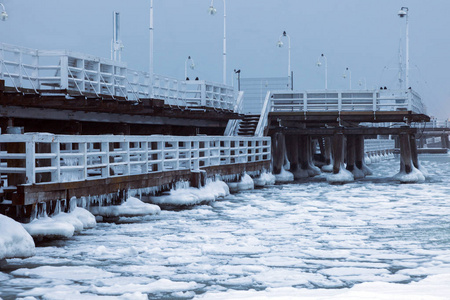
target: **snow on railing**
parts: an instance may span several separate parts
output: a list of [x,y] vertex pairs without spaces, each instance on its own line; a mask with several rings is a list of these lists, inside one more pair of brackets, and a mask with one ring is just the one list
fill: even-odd
[[[233,137],[211,136],[115,136],[111,135],[89,136],[72,136],[35,133],[31,134],[8,134],[0,135],[0,144],[6,144],[3,148],[9,150],[0,152],[0,160],[7,163],[0,166],[0,174],[24,174],[24,184],[32,184],[46,182],[56,183],[88,180],[180,170],[198,170],[206,167],[267,161],[271,160],[271,141],[269,137]],[[27,149],[20,153],[19,149]],[[23,146],[17,148],[18,143]],[[9,161],[14,162],[10,166]]]
[[150,87],[150,77],[148,73],[129,69],[125,63],[69,51],[50,51],[38,50],[4,44],[0,44],[0,78],[5,80],[5,85],[13,87],[18,91],[22,89],[31,89],[36,92],[62,92],[69,91],[81,95],[109,96],[113,98],[124,98],[128,100],[135,101],[141,98],[155,98],[164,100],[167,105],[185,108],[207,107],[221,110],[234,111],[236,101],[233,87],[201,80],[189,81],[179,80],[165,76],[153,74],[152,89]]
[[417,93],[411,90],[374,90],[372,91],[360,90],[337,91],[328,90],[326,91],[302,92],[282,91],[274,91],[271,96],[272,112],[305,112],[340,111],[412,111],[416,113],[425,113],[426,109]]
[[261,112],[259,121],[255,130],[255,136],[261,137],[264,135],[264,131],[266,127],[268,124],[268,117],[269,113],[271,110],[271,105],[272,105],[270,100],[272,95],[271,92],[267,92],[263,107]]
[[[239,125],[241,121],[240,119],[230,119],[227,124],[227,126],[224,132],[224,136],[232,136],[237,135],[237,132]],[[234,108],[234,112],[238,113],[242,113],[243,107],[244,92],[239,90],[237,98],[237,101]]]

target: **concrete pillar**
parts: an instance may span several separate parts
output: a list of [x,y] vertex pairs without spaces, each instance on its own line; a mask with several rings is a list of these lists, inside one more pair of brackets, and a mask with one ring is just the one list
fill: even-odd
[[341,132],[334,134],[333,141],[333,173],[336,174],[340,172],[341,165],[343,164],[344,155],[344,134]]
[[364,136],[360,135],[356,135],[358,136],[355,136],[355,164],[357,168],[361,170],[363,169],[364,159]]
[[419,169],[419,162],[418,157],[417,144],[416,139],[414,135],[410,135],[410,139],[411,157],[413,165],[416,169]]
[[401,164],[400,168],[400,172],[404,171],[407,174],[411,173],[412,169],[412,159],[411,146],[410,141],[409,134],[403,132],[399,134],[400,150],[400,164]]
[[284,134],[280,132],[276,132],[272,137],[272,159],[273,173],[276,174],[280,174],[283,167],[285,155],[285,139]]
[[286,151],[287,157],[290,163],[290,170],[291,172],[295,172],[299,167],[299,155],[298,147],[299,147],[298,143],[299,139],[298,135],[286,135],[285,140]]
[[347,138],[347,145],[346,149],[347,163],[346,169],[351,172],[355,169],[356,153],[355,140],[355,136],[353,135],[348,135]]

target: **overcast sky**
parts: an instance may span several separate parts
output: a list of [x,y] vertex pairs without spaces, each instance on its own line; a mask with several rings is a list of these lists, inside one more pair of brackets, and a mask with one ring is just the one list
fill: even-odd
[[[308,0],[227,0],[228,78],[229,84],[233,69],[242,69],[242,77],[278,77],[287,75],[287,47],[279,48],[275,45],[284,29],[291,36],[292,56],[292,69],[294,73],[294,88],[301,90],[312,90],[324,88],[324,67],[317,67],[317,60],[322,52],[328,57],[328,89],[348,88],[349,81],[342,76],[346,66],[352,71],[352,88],[357,88],[366,81],[369,89],[381,86],[397,88],[398,57],[400,41],[405,54],[405,19],[400,19],[397,14],[402,5],[410,8],[410,56],[411,72],[410,86],[420,92],[426,103],[430,115],[442,118],[450,118],[450,84],[448,72],[450,68],[450,16],[450,0],[444,0]],[[76,0],[2,0],[9,15],[8,21],[0,23],[0,42],[45,50],[64,49],[110,58],[110,44],[112,37],[112,11],[118,11],[121,15],[121,35],[124,45],[123,59],[130,68],[147,71],[149,61],[149,14],[150,0]],[[196,69],[189,72],[190,76],[222,83],[223,0],[214,0],[218,12],[214,17],[206,14],[211,0],[154,0],[154,25],[155,73],[183,79],[184,75],[184,63],[189,54],[195,61]]]

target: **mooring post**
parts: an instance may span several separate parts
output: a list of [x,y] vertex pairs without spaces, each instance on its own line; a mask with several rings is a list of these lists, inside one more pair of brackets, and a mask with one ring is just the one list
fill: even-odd
[[410,136],[411,160],[412,159],[413,166],[417,169],[419,169],[419,162],[418,157],[417,144],[415,136],[412,133]]
[[351,172],[354,170],[355,166],[356,155],[355,140],[355,136],[353,135],[348,135],[347,138],[347,164],[346,169]]
[[280,174],[283,167],[285,155],[285,138],[283,133],[281,132],[276,132],[272,137],[272,155],[273,173],[276,174]]
[[401,154],[400,162],[401,166],[400,167],[400,171],[404,171],[407,175],[408,174],[412,172],[412,157],[410,140],[409,136],[410,135],[405,132],[403,132],[399,134],[400,147],[400,156]]
[[341,132],[336,132],[333,138],[333,174],[338,174],[340,171],[341,166],[343,162],[344,144],[344,134]]
[[355,136],[355,164],[358,169],[363,170],[364,154],[364,136],[360,135],[356,135],[358,136]]
[[190,183],[191,187],[198,188],[204,187],[206,185],[207,173],[205,170],[191,170]]
[[295,172],[298,168],[299,163],[298,150],[298,136],[296,135],[286,135],[285,139],[286,147],[286,151],[287,157],[290,163],[290,170],[291,172]]

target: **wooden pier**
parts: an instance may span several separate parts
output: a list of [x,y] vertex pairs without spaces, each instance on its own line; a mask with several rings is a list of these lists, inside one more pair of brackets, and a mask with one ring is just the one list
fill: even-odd
[[[284,91],[267,93],[262,115],[267,115],[267,119],[258,124],[257,133],[270,135],[272,139],[273,170],[275,174],[279,173],[286,160],[290,163],[290,170],[296,178],[318,175],[313,163],[314,155],[321,157],[324,164],[333,166],[329,169],[334,174],[339,174],[343,168],[352,173],[355,178],[365,177],[364,157],[367,153],[364,146],[372,138],[381,137],[393,143],[395,138],[401,151],[401,159],[400,172],[411,173],[413,168],[420,169],[416,140],[417,128],[413,128],[409,124],[426,122],[431,119],[424,113],[423,105],[418,95],[412,91],[335,91],[301,92]],[[380,155],[384,152],[393,153],[395,146],[388,149],[380,149]],[[320,149],[320,153],[315,153],[316,149]]]

